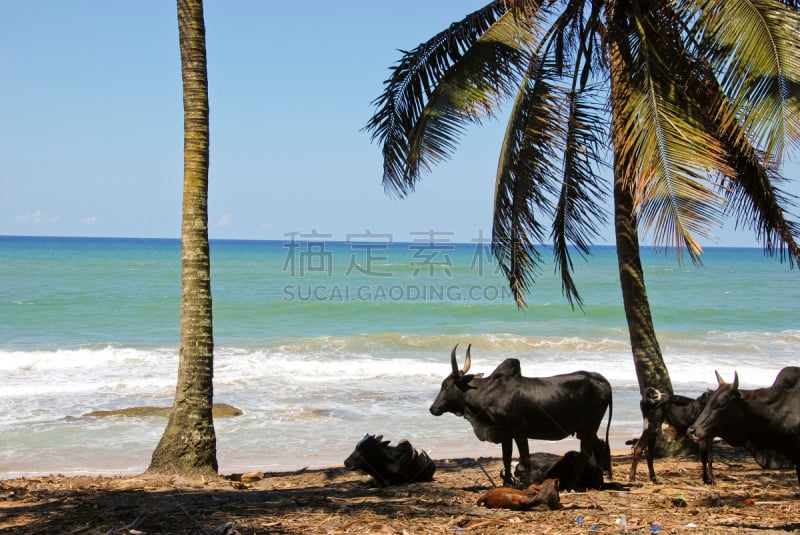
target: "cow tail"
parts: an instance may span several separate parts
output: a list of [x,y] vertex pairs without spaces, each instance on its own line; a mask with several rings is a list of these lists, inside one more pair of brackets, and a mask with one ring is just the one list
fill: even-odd
[[609,397],[608,417],[608,421],[606,431],[606,447],[604,448],[604,452],[607,452],[608,456],[607,463],[608,461],[608,475],[609,479],[613,478],[612,473],[611,452],[609,438],[609,434],[612,417],[613,409],[613,396]]

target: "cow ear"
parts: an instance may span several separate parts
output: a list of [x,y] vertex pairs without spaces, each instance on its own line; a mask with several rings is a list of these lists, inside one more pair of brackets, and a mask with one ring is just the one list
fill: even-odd
[[457,383],[456,383],[460,390],[465,391],[471,388],[476,388],[469,385],[470,382],[475,378],[475,374],[467,374],[459,377]]

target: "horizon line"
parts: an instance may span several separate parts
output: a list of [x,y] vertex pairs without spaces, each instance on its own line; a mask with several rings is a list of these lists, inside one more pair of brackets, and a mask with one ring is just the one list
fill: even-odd
[[[297,243],[322,242],[336,244],[363,245],[371,244],[384,245],[399,245],[427,243],[433,243],[440,246],[453,245],[466,245],[471,246],[482,245],[491,246],[491,240],[485,241],[476,240],[468,242],[460,241],[438,240],[395,241],[358,239],[350,241],[339,239],[327,239],[325,234],[320,234],[318,239],[312,239],[312,235],[305,235],[305,238],[293,239],[289,236],[282,238],[209,238],[209,242],[270,242],[289,243],[293,241]],[[0,239],[53,239],[96,240],[129,240],[172,241],[180,243],[181,237],[124,236],[87,236],[65,235],[30,235],[0,234]],[[707,245],[702,249],[755,249],[763,251],[763,247],[759,246],[727,245]],[[660,251],[675,251],[680,248],[673,246],[661,246],[640,242],[640,247]],[[616,244],[598,243],[589,247],[616,248]],[[553,247],[553,243],[538,243],[535,247]],[[376,235],[391,235],[391,233],[376,233]],[[365,236],[362,234],[354,234],[354,236]],[[576,245],[570,244],[571,249]]]

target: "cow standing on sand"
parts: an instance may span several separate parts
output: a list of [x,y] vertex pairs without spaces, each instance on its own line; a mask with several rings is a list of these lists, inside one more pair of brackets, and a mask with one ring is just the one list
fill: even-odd
[[771,458],[773,452],[784,455],[795,467],[800,485],[800,367],[785,367],[778,374],[772,386],[748,391],[739,390],[738,372],[734,377],[733,383],[729,384],[723,381],[719,373],[715,372],[719,386],[710,396],[704,409],[688,432],[690,437],[697,442],[704,442],[718,436],[733,446],[742,446],[751,451],[763,467],[763,458]]
[[[593,458],[611,477],[611,466],[608,439],[612,409],[612,393],[610,384],[602,375],[593,372],[581,371],[549,377],[522,377],[519,359],[506,359],[487,378],[467,373],[471,364],[470,345],[467,350],[463,369],[459,370],[456,355],[457,343],[451,353],[452,373],[443,381],[441,389],[429,411],[436,416],[449,412],[465,417],[471,424],[478,439],[501,444],[504,470],[504,485],[513,484],[511,466],[513,442],[516,442],[525,483],[529,485],[531,472],[528,439],[559,440],[574,434],[580,441],[580,449],[588,459]],[[607,408],[609,412],[605,443],[596,436]]]
[[[644,416],[645,427],[640,437],[634,445],[629,477],[629,481],[634,482],[640,456],[645,453],[650,479],[653,483],[657,481],[654,468],[654,449],[656,438],[659,432],[663,432],[674,440],[686,436],[688,430],[694,423],[706,404],[710,393],[706,392],[696,399],[680,395],[669,395],[651,387],[644,389],[644,394],[640,404],[641,411]],[[703,483],[714,484],[713,470],[712,437],[700,444]]]

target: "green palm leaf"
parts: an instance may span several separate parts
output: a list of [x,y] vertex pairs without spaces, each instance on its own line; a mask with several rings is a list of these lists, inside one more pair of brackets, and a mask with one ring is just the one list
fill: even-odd
[[721,224],[723,219],[722,198],[709,174],[709,170],[721,170],[725,175],[731,172],[727,166],[726,153],[701,113],[702,104],[687,96],[684,88],[692,73],[686,71],[686,51],[671,40],[669,32],[659,31],[661,20],[651,11],[638,11],[632,15],[635,31],[630,32],[630,55],[628,62],[630,73],[629,93],[624,102],[619,102],[621,134],[618,150],[628,169],[627,175],[634,190],[639,219],[644,228],[653,232],[656,243],[688,252],[693,261],[698,262],[702,249],[694,236],[710,236],[710,228]]
[[[421,175],[452,155],[466,128],[489,117],[516,92],[496,177],[493,249],[520,306],[542,265],[536,248],[546,239],[548,226],[564,294],[571,303],[582,303],[572,276],[574,251],[586,256],[603,220],[600,169],[609,109],[612,115],[615,182],[633,195],[633,219],[660,245],[688,252],[692,261],[699,263],[702,250],[697,237],[707,237],[731,214],[754,229],[768,252],[788,254],[791,262],[800,262],[800,249],[794,241],[799,225],[792,220],[793,199],[781,191],[778,166],[787,151],[800,147],[800,19],[796,0],[646,0],[635,2],[496,0],[404,55],[393,69],[366,129],[383,145],[384,162],[383,184],[388,192],[403,196],[413,190]],[[608,86],[609,80],[614,98],[606,109],[591,88]]]
[[518,306],[524,306],[524,299],[535,274],[540,268],[541,257],[535,247],[545,239],[546,226],[541,216],[551,217],[555,186],[558,182],[557,168],[554,164],[559,158],[564,128],[558,108],[561,103],[552,81],[557,76],[553,66],[545,66],[538,62],[532,62],[530,70],[523,81],[512,111],[502,148],[496,181],[495,194],[492,249],[507,279]]
[[568,105],[562,107],[566,114],[561,121],[567,125],[563,155],[563,173],[561,190],[556,209],[552,234],[555,260],[562,279],[562,292],[571,304],[583,304],[572,276],[573,264],[570,252],[570,244],[574,245],[582,256],[589,255],[591,241],[599,235],[599,226],[606,223],[606,214],[603,204],[607,195],[596,168],[603,160],[602,155],[604,143],[600,137],[604,131],[596,127],[606,122],[604,110],[597,105],[599,98],[594,89],[566,94]]
[[384,91],[373,103],[378,109],[366,126],[366,130],[372,132],[372,141],[378,140],[382,144],[384,160],[383,183],[387,191],[403,196],[414,189],[416,176],[408,171],[408,157],[410,150],[410,137],[434,88],[452,65],[460,60],[464,52],[469,49],[506,10],[502,1],[498,0],[471,14],[409,52],[404,52],[403,56],[393,68],[391,76],[384,84]]
[[786,148],[797,149],[800,145],[800,41],[798,34],[800,15],[796,9],[787,8],[783,3],[770,0],[750,0],[746,2],[719,0],[697,1],[698,15],[697,25],[702,29],[702,54],[707,57],[718,76],[721,84],[733,105],[723,118],[725,122],[739,122],[755,146],[761,147],[766,157],[773,161],[780,161]]
[[[732,176],[720,175],[720,192],[726,198],[725,209],[727,214],[734,214],[737,227],[746,226],[754,230],[758,239],[764,244],[765,252],[771,255],[779,253],[782,262],[787,257],[791,265],[800,262],[800,249],[794,237],[798,231],[798,224],[790,220],[787,209],[796,208],[796,200],[782,192],[778,186],[783,180],[771,159],[751,144],[747,121],[737,122],[737,103],[731,102],[711,70],[712,66],[701,48],[691,68],[694,73],[685,86],[686,91],[695,101],[707,104],[699,112],[704,113],[711,133],[715,131],[727,154],[728,168],[735,172]],[[796,34],[780,36],[781,47],[797,45]],[[794,91],[787,100],[790,104],[797,97],[798,91]],[[690,9],[688,19],[694,19],[695,11]],[[779,129],[775,131],[779,136],[783,130]],[[787,83],[791,84],[791,78],[787,76]]]
[[441,162],[452,154],[466,126],[491,116],[500,105],[518,91],[520,79],[529,60],[528,48],[534,40],[534,34],[527,21],[508,12],[499,18],[441,78],[409,135],[409,151],[406,162],[406,182],[415,182],[422,170],[428,171],[432,165]]

